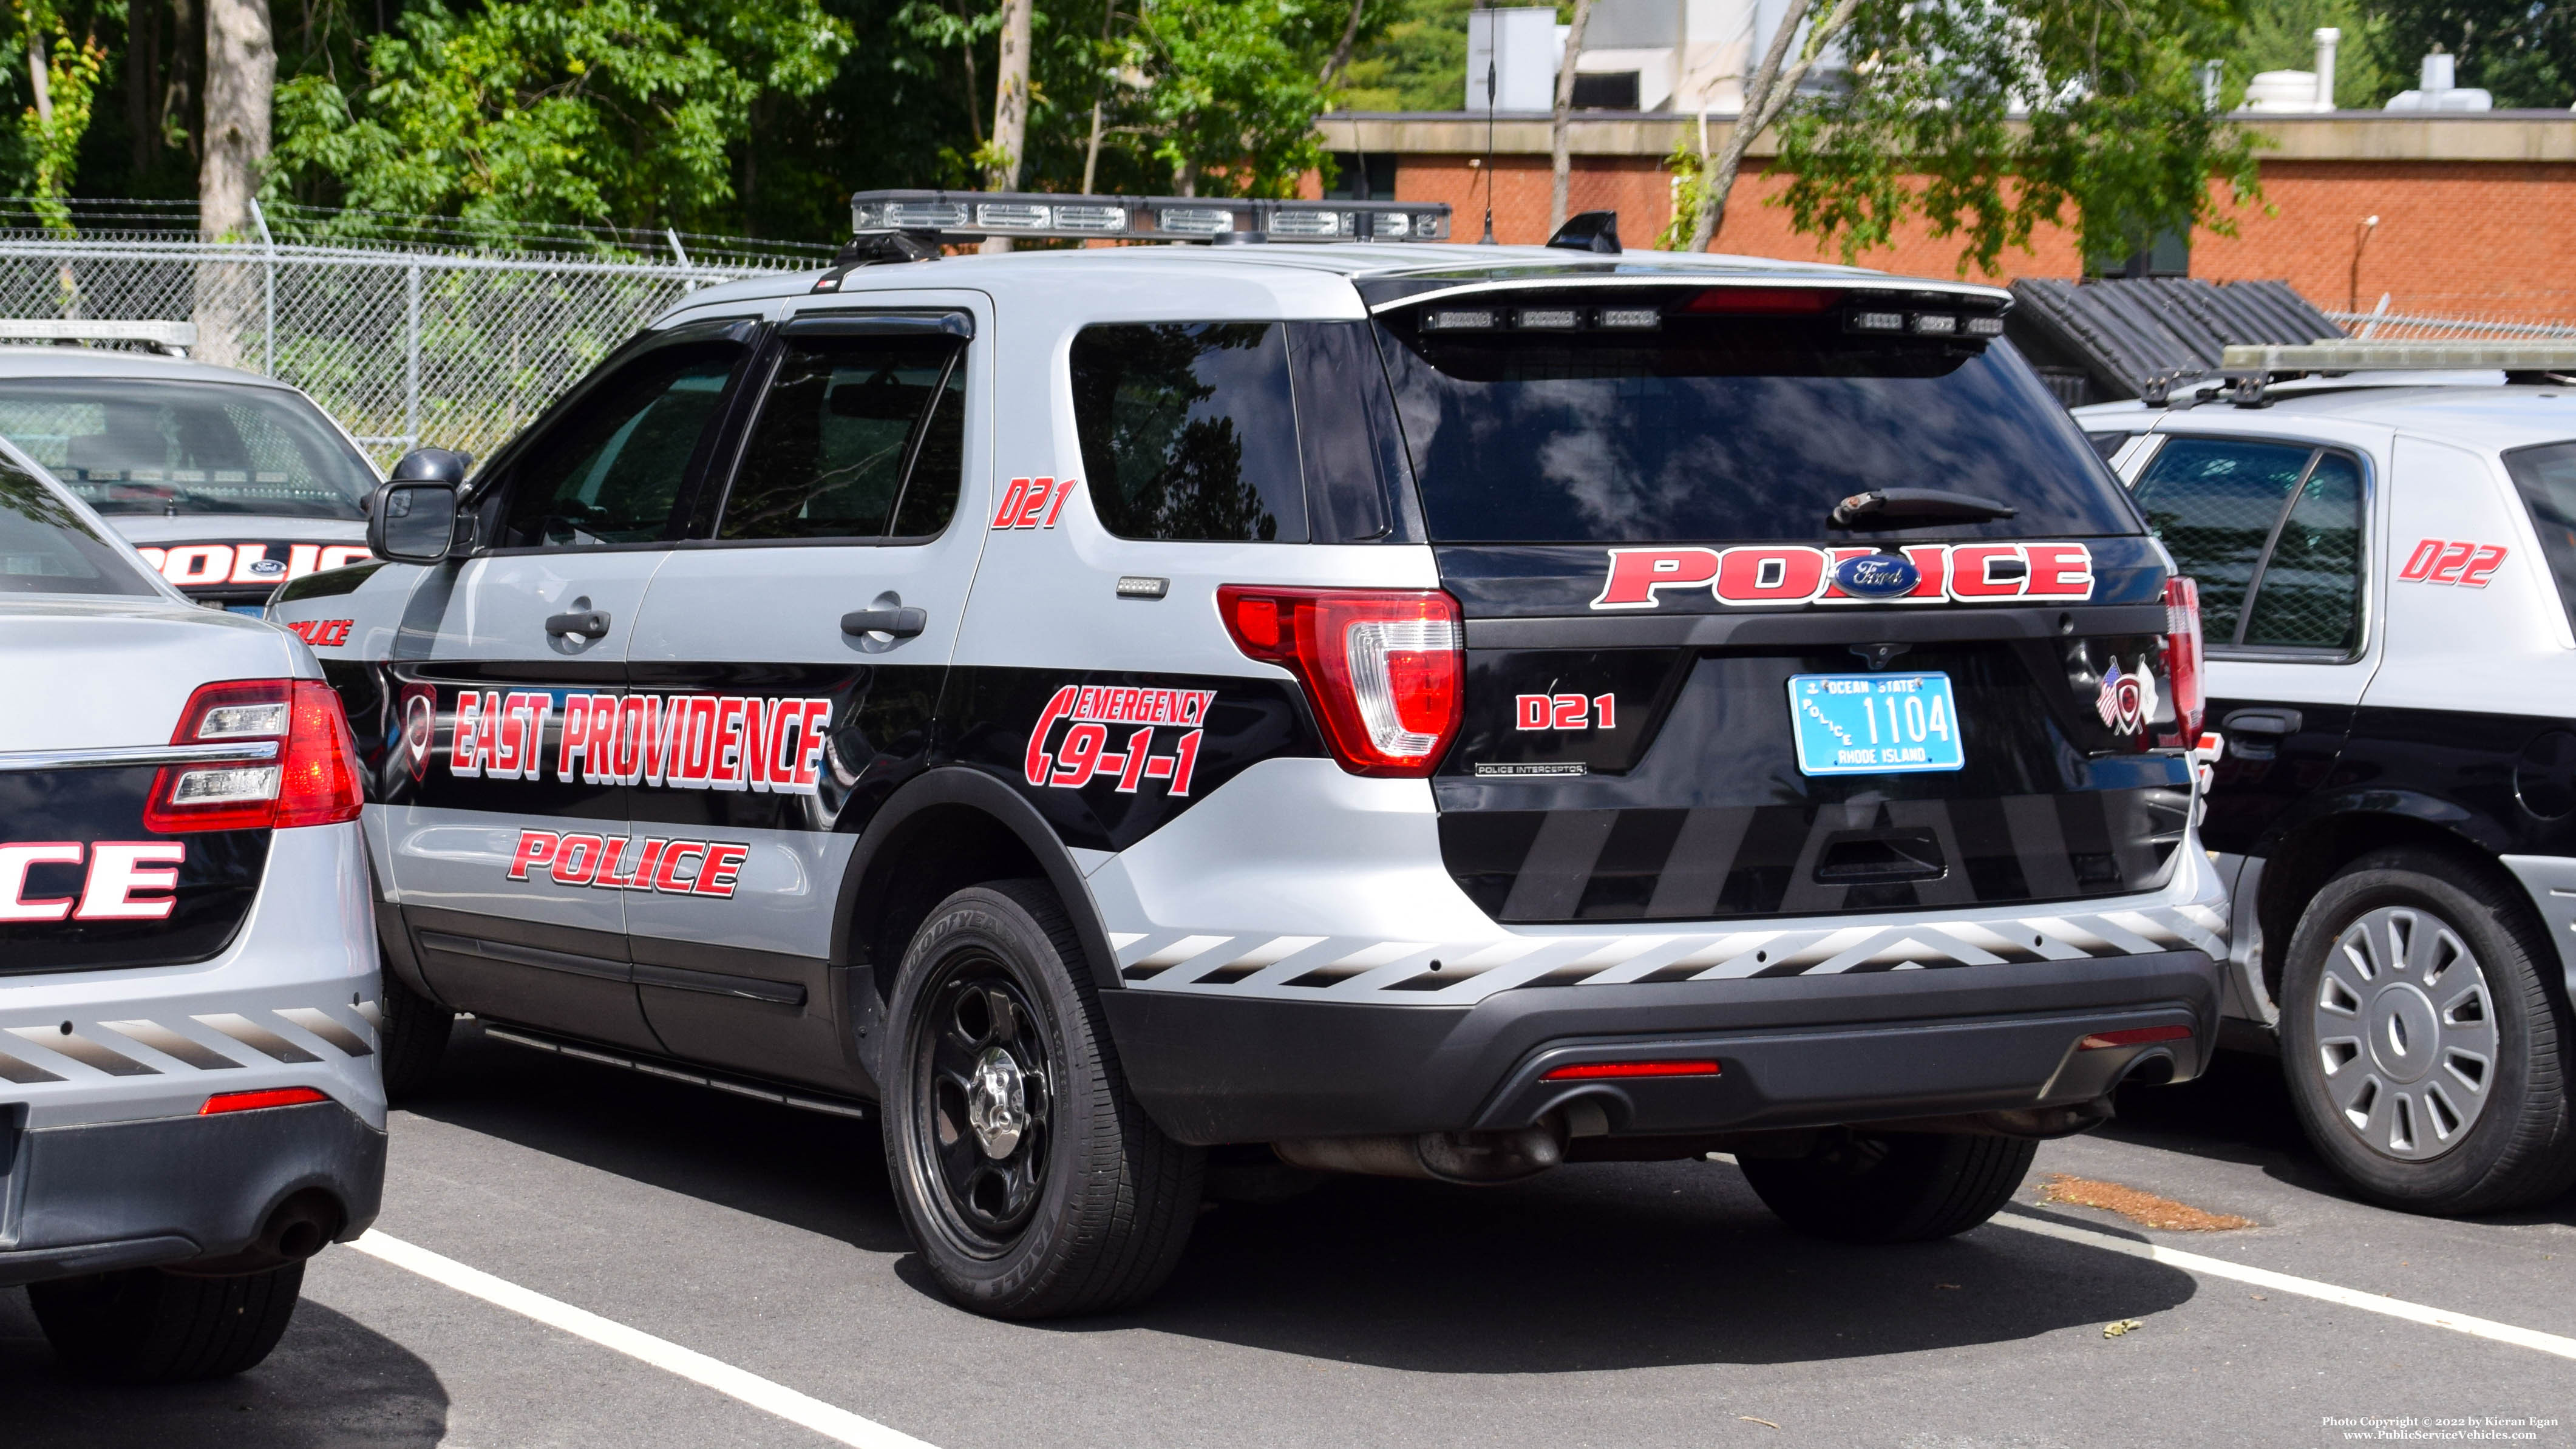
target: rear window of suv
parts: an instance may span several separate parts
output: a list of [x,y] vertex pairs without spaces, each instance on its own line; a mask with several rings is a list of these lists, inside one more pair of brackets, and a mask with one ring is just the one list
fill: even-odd
[[2528,512],[2571,626],[2576,626],[2576,440],[2510,451],[2503,455],[2505,463]]
[[[1842,538],[1826,518],[1839,499],[1882,488],[1936,489],[1989,499],[2018,510],[2011,518],[1874,530],[1868,538],[2135,535],[2142,526],[2083,434],[2006,343],[1853,332],[1836,293],[1796,289],[1720,292],[1598,289],[1581,293],[1504,293],[1450,305],[1427,303],[1384,313],[1380,335],[1432,540],[1448,542],[1579,543],[1646,539],[1776,541]],[[1623,328],[1606,324],[1611,302],[1632,314]]]

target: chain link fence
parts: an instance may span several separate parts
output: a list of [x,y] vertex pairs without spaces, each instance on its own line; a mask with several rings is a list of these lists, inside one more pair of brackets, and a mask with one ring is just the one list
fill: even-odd
[[256,237],[210,238],[197,233],[194,203],[74,202],[70,231],[47,228],[24,199],[0,199],[0,317],[193,321],[198,329],[197,358],[267,374],[302,388],[347,428],[382,466],[422,442],[487,455],[597,361],[653,317],[699,288],[758,274],[819,268],[829,262],[831,247],[603,228],[521,227],[276,206],[257,217]]

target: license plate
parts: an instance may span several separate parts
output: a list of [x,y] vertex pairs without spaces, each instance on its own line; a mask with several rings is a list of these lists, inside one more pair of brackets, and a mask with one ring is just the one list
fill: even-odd
[[1801,773],[1811,776],[1958,770],[1965,764],[1950,678],[1944,673],[1796,676],[1789,679],[1790,704]]

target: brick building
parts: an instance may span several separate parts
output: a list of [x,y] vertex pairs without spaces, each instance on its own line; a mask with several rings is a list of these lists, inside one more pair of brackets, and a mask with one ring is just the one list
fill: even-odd
[[[2371,309],[2386,293],[2391,311],[2576,321],[2576,115],[2553,110],[2438,114],[2358,112],[2244,118],[2270,144],[2262,153],[2263,203],[2238,214],[2236,238],[2197,230],[2189,240],[2188,274],[2212,280],[2284,278],[2320,307]],[[1543,241],[1551,190],[1550,125],[1545,115],[1502,114],[1493,125],[1494,164],[1486,168],[1487,118],[1479,112],[1327,115],[1320,127],[1346,173],[1336,191],[1451,203],[1459,240],[1479,235],[1489,185],[1498,241]],[[1670,184],[1661,162],[1696,119],[1675,113],[1584,113],[1572,123],[1571,210],[1614,209],[1630,248],[1650,247],[1671,216]],[[1768,203],[1782,185],[1764,171],[1772,149],[1766,136],[1753,144],[1715,250],[1772,257],[1839,260],[1839,255],[1790,230],[1786,211]],[[1860,256],[1862,266],[1945,277],[1958,272],[1959,244],[1935,240],[1916,224],[1894,246]],[[1993,280],[2081,275],[2073,236],[2060,230],[2036,238],[2033,253],[2007,251]],[[1711,118],[1712,149],[1723,144],[1726,119]]]

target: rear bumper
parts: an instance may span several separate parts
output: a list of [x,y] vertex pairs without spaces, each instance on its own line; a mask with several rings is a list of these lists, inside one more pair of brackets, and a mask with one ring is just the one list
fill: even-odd
[[329,1193],[345,1215],[342,1240],[364,1231],[378,1213],[385,1162],[386,1135],[335,1102],[198,1117],[181,1117],[12,1132],[0,1155],[8,1170],[0,1179],[0,1287],[71,1275],[227,1256],[248,1248],[282,1202],[310,1188]]
[[[2072,1105],[2097,1099],[2145,1055],[2166,1054],[2176,1081],[2199,1074],[2215,1041],[2221,991],[2219,964],[2202,951],[2172,951],[2099,959],[1994,964],[1968,968],[1524,989],[1497,993],[1463,1009],[1315,1003],[1131,989],[1102,995],[1129,1084],[1162,1129],[1197,1144],[1523,1127],[1578,1093],[1602,1103],[1614,1134],[1655,1135],[1789,1128]],[[1554,1064],[1622,1058],[1716,1059],[1720,1075],[1644,1082],[1573,1084],[1540,1080]],[[2153,1026],[2186,1026],[2190,1036],[2149,1046],[2079,1051],[2087,1034]]]

